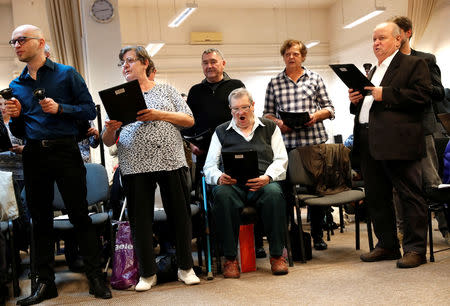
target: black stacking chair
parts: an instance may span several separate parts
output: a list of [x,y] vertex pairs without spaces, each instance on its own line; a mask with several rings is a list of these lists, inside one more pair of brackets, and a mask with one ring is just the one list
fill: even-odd
[[[434,251],[433,240],[432,213],[443,212],[445,215],[447,222],[447,226],[450,226],[450,211],[449,207],[450,203],[450,188],[446,188],[445,191],[441,190],[427,196],[426,199],[428,206],[427,220],[428,226],[429,238],[430,258],[430,262],[435,262],[434,253],[443,251],[450,250],[450,248],[445,248],[438,250]],[[439,167],[438,171],[441,177],[443,172],[444,162],[444,153],[447,145],[449,141],[449,138],[435,138],[435,146],[438,159],[439,163]]]
[[18,281],[19,276],[17,272],[16,259],[15,252],[16,252],[13,227],[13,223],[12,219],[7,221],[1,221],[0,224],[0,230],[5,236],[7,242],[9,242],[9,246],[11,253],[11,269],[12,273],[13,293],[14,297],[18,297],[20,295],[20,291],[19,280]]
[[[315,184],[311,175],[305,168],[298,150],[291,150],[289,154],[288,175],[290,182],[293,186],[293,192],[295,200],[295,208],[297,216],[297,220],[300,231],[300,243],[304,242],[303,237],[302,224],[300,208],[307,205],[312,206],[338,206],[340,213],[340,231],[343,232],[343,206],[348,203],[357,202],[365,198],[365,194],[363,188],[357,188],[331,195],[319,195],[312,192],[310,190],[314,189]],[[359,234],[356,238],[356,249],[359,249]],[[355,217],[356,228],[359,229],[359,218]],[[331,226],[328,226],[327,235],[327,240],[329,240]],[[303,245],[301,245],[301,251],[303,255],[303,260],[305,254]],[[354,213],[358,214],[358,209],[356,209]],[[357,234],[360,232],[357,229]]]

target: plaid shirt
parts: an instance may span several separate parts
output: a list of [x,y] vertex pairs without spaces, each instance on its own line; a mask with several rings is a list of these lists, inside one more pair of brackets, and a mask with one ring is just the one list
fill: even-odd
[[[331,119],[334,119],[334,107],[326,92],[326,88],[322,79],[318,74],[303,67],[304,73],[296,83],[289,78],[284,70],[274,78],[272,78],[267,87],[265,101],[264,114],[270,114],[280,119],[278,110],[292,112],[307,112],[311,114],[322,109],[326,109],[330,111],[331,115]],[[297,131],[294,131],[283,134],[284,142],[287,148],[295,148],[299,146],[304,146],[324,143],[329,139],[322,121],[310,126]]]

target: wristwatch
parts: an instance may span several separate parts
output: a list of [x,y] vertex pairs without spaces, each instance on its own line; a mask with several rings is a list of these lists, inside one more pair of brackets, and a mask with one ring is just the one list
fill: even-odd
[[58,104],[58,107],[57,114],[62,114],[63,113],[63,109],[61,104]]

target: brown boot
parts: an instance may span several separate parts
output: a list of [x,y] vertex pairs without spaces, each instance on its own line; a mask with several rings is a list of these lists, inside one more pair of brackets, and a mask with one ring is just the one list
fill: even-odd
[[384,260],[393,260],[401,258],[401,254],[399,250],[399,249],[392,250],[379,247],[375,247],[371,252],[363,254],[360,257],[361,260],[365,262],[374,262]]
[[234,260],[226,260],[224,264],[224,273],[223,271],[224,278],[239,278],[240,276],[239,265],[237,260],[236,259]]
[[425,254],[419,254],[415,252],[406,252],[403,256],[402,258],[397,261],[397,267],[400,268],[412,268],[420,266],[421,264],[425,264],[427,262]]
[[271,270],[273,275],[284,275],[288,273],[288,266],[286,260],[283,256],[278,256],[280,257],[272,257],[270,258]]

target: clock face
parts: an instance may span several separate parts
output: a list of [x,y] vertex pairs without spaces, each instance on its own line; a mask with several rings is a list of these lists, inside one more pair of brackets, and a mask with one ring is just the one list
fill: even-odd
[[94,19],[96,21],[102,23],[106,23],[111,21],[114,15],[114,9],[112,4],[107,0],[95,0],[91,7],[91,15]]

